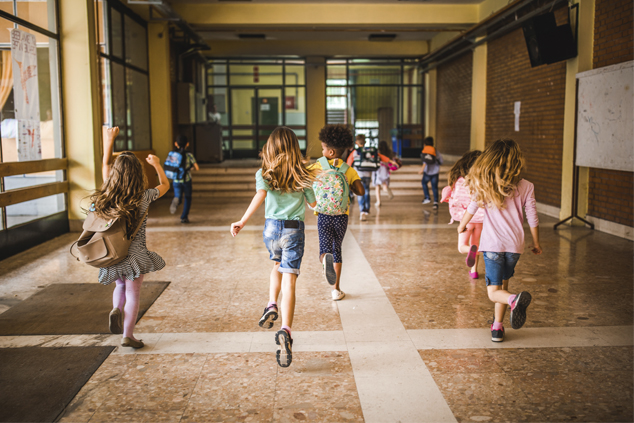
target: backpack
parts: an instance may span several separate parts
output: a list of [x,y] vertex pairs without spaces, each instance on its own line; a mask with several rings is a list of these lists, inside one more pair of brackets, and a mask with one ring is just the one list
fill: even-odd
[[168,155],[164,164],[164,170],[166,175],[168,179],[177,180],[184,180],[186,176],[190,169],[185,167],[184,165],[187,161],[186,152],[181,153],[180,151],[170,151]]
[[436,155],[436,151],[434,147],[430,146],[425,146],[421,154],[421,158],[423,162],[424,163],[428,165],[433,165],[438,163],[438,161]]
[[356,170],[363,171],[376,171],[380,166],[378,150],[373,147],[367,147],[362,148],[357,148],[354,150],[358,153],[355,156],[353,165]]
[[[140,229],[148,211],[146,210],[132,236],[126,236],[126,222],[120,219],[113,219],[107,220],[97,216],[94,212],[89,213],[83,224],[83,231],[78,240],[70,246],[70,254],[78,260],[83,262],[91,266],[100,268],[109,267],[120,262],[128,256],[128,251],[131,244]],[[71,250],[76,244],[79,256],[75,256]]]
[[345,214],[348,209],[349,197],[349,188],[345,173],[350,167],[344,162],[340,168],[331,165],[325,157],[322,157],[318,160],[323,170],[319,175],[313,185],[313,189],[317,202],[317,204],[314,210],[321,214],[330,215],[340,215]]

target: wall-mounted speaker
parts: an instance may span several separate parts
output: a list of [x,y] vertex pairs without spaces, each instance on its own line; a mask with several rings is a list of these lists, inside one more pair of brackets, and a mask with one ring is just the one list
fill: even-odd
[[523,26],[523,30],[531,64],[534,67],[544,64],[549,64],[573,58],[577,56],[577,45],[569,23],[557,26],[554,13],[548,13],[536,16],[527,21]]

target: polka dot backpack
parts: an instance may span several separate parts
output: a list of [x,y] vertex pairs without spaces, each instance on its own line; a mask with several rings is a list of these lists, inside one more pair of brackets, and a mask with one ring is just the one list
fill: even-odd
[[317,202],[315,209],[318,213],[329,215],[338,215],[345,214],[348,208],[349,196],[349,188],[345,173],[349,167],[345,162],[338,168],[331,165],[325,157],[322,157],[318,160],[323,170],[319,175],[313,186]]

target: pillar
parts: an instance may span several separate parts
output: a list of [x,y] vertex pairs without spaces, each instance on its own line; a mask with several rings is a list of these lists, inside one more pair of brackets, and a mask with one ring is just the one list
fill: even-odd
[[473,52],[473,66],[472,89],[471,122],[471,129],[470,146],[471,150],[484,150],[485,146],[486,99],[487,89],[487,44],[485,43],[475,48]]
[[169,28],[167,22],[148,23],[148,49],[151,116],[152,147],[158,157],[164,160],[172,149],[173,142],[171,84],[170,77],[170,55]]
[[306,103],[307,111],[306,115],[307,139],[307,156],[314,158],[321,157],[321,144],[318,137],[319,131],[326,123],[326,61],[325,57],[313,57],[306,57]]

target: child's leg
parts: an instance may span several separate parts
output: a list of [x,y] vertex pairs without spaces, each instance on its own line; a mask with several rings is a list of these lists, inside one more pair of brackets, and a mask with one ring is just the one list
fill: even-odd
[[[473,232],[472,232],[470,240],[470,244],[479,247],[479,244],[482,231],[483,223],[476,223],[470,224],[473,228]],[[478,263],[480,254],[477,254],[475,258],[475,263],[470,272],[477,272]],[[507,283],[506,287],[509,284]]]
[[283,273],[281,278],[282,294],[281,310],[282,316],[282,326],[285,327],[291,328],[293,322],[295,303],[295,289],[297,277],[299,275],[292,273]]
[[271,272],[270,277],[270,285],[269,300],[269,304],[273,303],[277,303],[277,299],[281,290],[282,286],[282,274],[278,271],[280,264],[279,262],[274,262],[274,266]]
[[431,176],[431,182],[434,199],[433,198],[434,203],[439,203],[440,199],[438,195],[438,191],[439,175],[437,174]]
[[132,281],[129,280],[125,282],[125,295],[126,299],[125,306],[125,312],[123,330],[123,337],[127,337],[136,340],[133,335],[134,328],[136,323],[139,307],[141,286],[145,275],[141,275],[141,276]]
[[[494,310],[495,318],[495,322],[497,322],[502,323],[507,309],[508,305],[507,303],[501,304],[503,303],[496,303],[494,307],[495,307],[495,312]],[[508,292],[508,280],[503,280],[502,290]]]
[[422,186],[424,194],[424,198],[427,200],[429,200],[430,199],[429,194],[428,184],[430,180],[430,179],[429,175],[425,174],[424,173],[422,180]]
[[466,231],[459,234],[458,247],[459,252],[463,254],[467,254],[471,247],[470,242],[473,232],[473,228],[470,224],[466,226]]
[[333,251],[334,267],[337,277],[334,289],[339,290],[340,288],[340,281],[342,266],[342,244],[347,230],[348,220],[348,215],[341,215],[339,216],[335,216],[334,223]]
[[125,302],[125,287],[126,285],[124,281],[118,278],[115,282],[116,285],[113,292],[113,309],[117,308],[122,312]]
[[376,186],[375,184],[376,201],[376,205],[379,206],[380,206],[381,202],[381,186],[382,185],[378,184]]
[[192,182],[191,180],[182,184],[183,185],[183,189],[184,203],[183,210],[181,215],[181,219],[187,219],[191,207],[192,201]]

